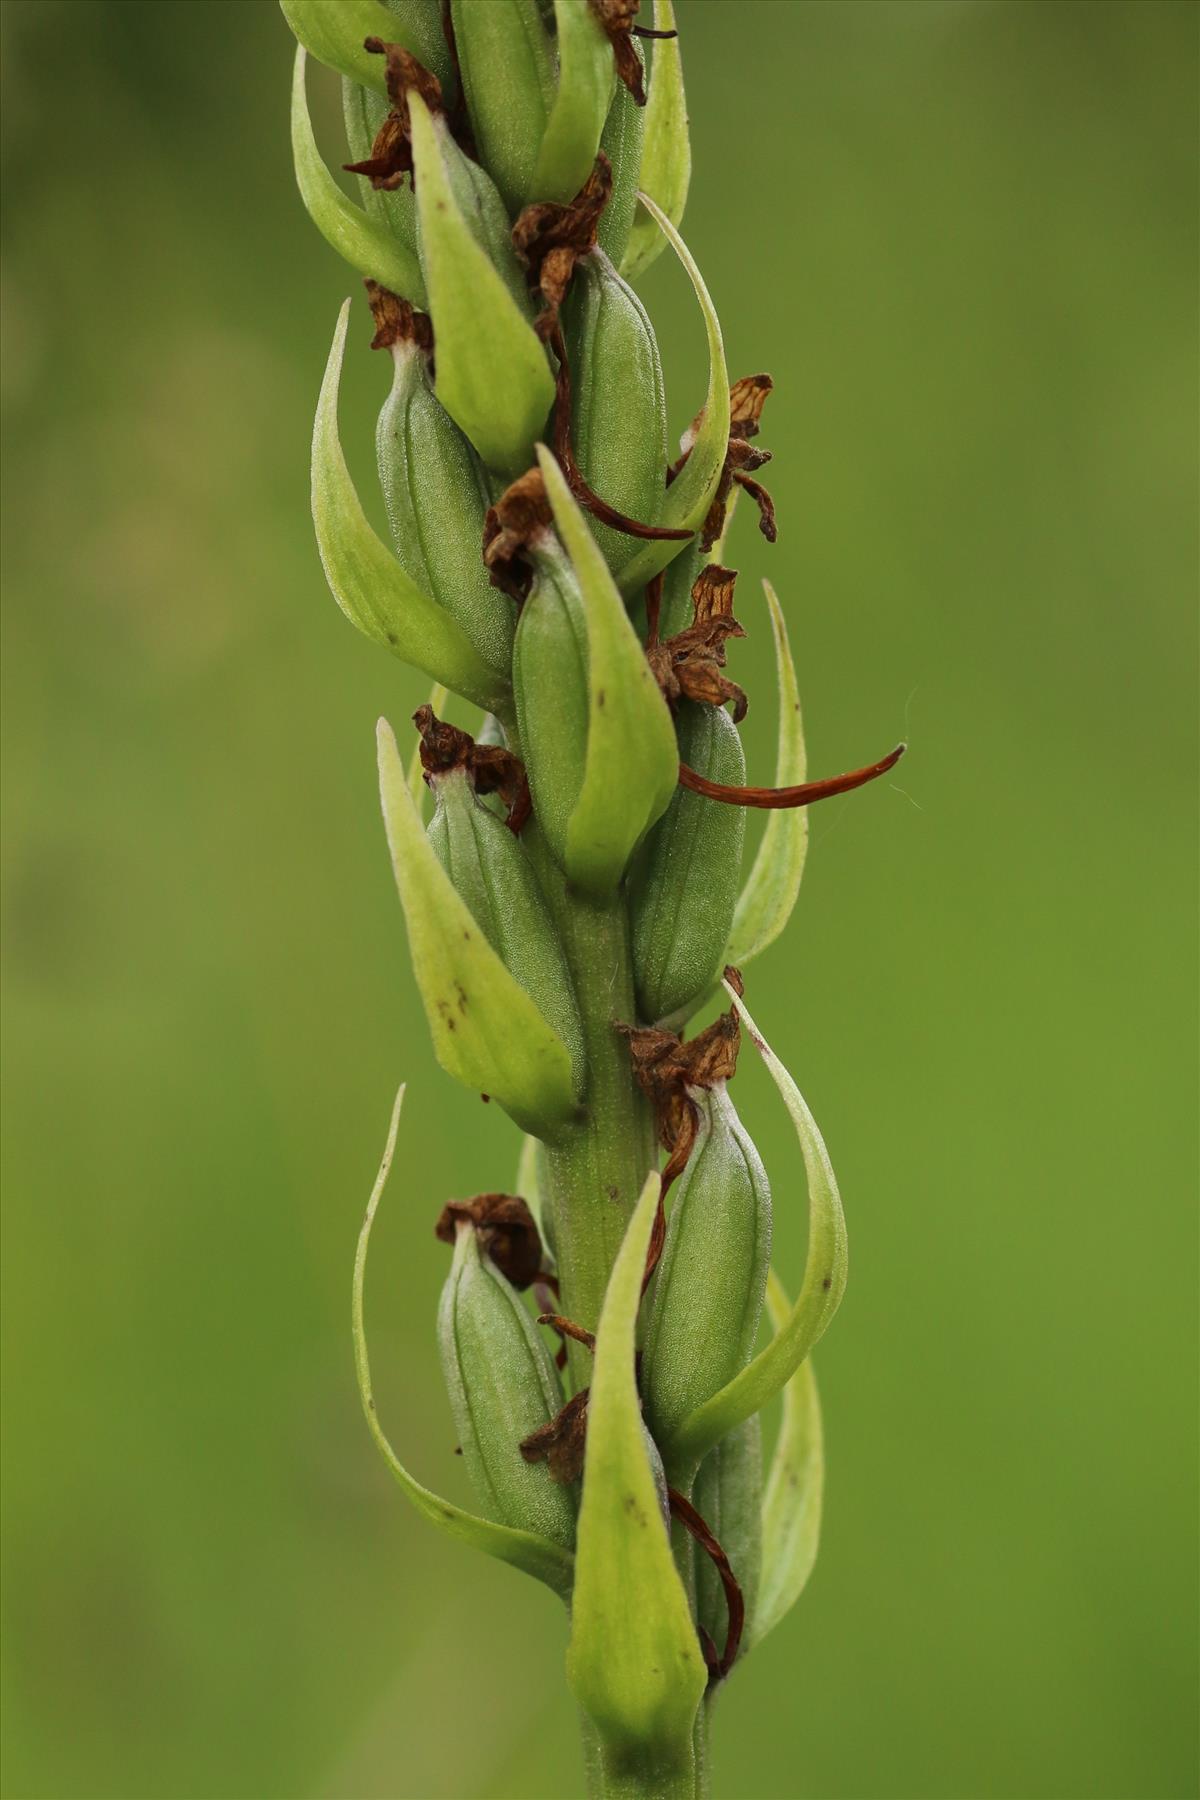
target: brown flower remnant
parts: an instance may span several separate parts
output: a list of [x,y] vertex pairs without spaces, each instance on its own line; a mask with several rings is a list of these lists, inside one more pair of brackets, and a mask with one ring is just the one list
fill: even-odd
[[596,249],[598,224],[611,195],[613,178],[611,162],[602,151],[581,191],[566,205],[548,202],[532,203],[524,208],[512,229],[512,240],[518,257],[527,270],[530,288],[540,296],[544,306],[534,325],[543,340],[549,339],[558,324],[558,315],[577,262]]
[[527,597],[534,573],[533,565],[527,553],[551,528],[553,516],[540,468],[532,468],[510,485],[486,512],[483,539],[483,560],[489,571],[492,584],[520,603]]
[[540,1277],[543,1251],[537,1225],[526,1202],[520,1197],[497,1193],[485,1193],[463,1202],[449,1202],[443,1209],[435,1225],[435,1234],[440,1241],[454,1245],[459,1227],[469,1225],[476,1230],[482,1248],[513,1287],[524,1290]]
[[[723,469],[701,533],[701,548],[707,553],[723,534],[730,495],[735,483],[750,493],[759,507],[761,532],[771,544],[777,540],[777,530],[774,505],[767,491],[751,474],[771,459],[771,452],[753,447],[749,440],[757,436],[763,407],[773,388],[772,377],[762,373],[737,380],[730,389],[731,420],[729,440]],[[673,481],[688,460],[704,415],[702,409],[681,440],[681,455],[668,471],[668,485]]]
[[679,784],[690,790],[713,800],[757,809],[776,810],[805,806],[858,788],[880,777],[894,767],[906,750],[906,745],[901,743],[879,762],[835,777],[790,787],[776,788],[728,786],[709,780],[682,762],[679,767]]
[[[669,1155],[662,1176],[663,1194],[686,1165],[699,1127],[699,1111],[688,1089],[707,1089],[734,1076],[740,1044],[740,1023],[733,1007],[686,1043],[680,1034],[656,1027],[616,1026],[628,1041],[636,1082],[652,1103],[660,1142]],[[741,976],[736,970],[725,970],[726,979],[741,993]]]
[[[612,44],[617,73],[638,106],[645,106],[647,99],[644,83],[642,62],[633,43],[634,24],[639,8],[639,0],[589,0],[592,10]],[[638,30],[638,36],[674,35],[653,33],[647,30]]]
[[414,87],[433,113],[442,111],[442,92],[438,79],[401,45],[386,42],[378,37],[367,37],[363,46],[369,53],[386,56],[386,85],[391,107],[376,135],[370,157],[359,163],[343,165],[346,170],[367,177],[375,190],[392,191],[402,186],[406,174],[413,174],[413,165],[407,92]]
[[584,1462],[589,1389],[585,1388],[572,1397],[553,1419],[527,1436],[518,1446],[522,1457],[530,1464],[545,1460],[552,1481],[564,1485],[574,1482],[582,1473]]
[[713,1562],[723,1586],[727,1609],[727,1629],[724,1650],[719,1654],[707,1631],[701,1626],[699,1631],[711,1685],[722,1679],[731,1671],[740,1646],[745,1616],[744,1596],[725,1551],[706,1521],[688,1499],[673,1488],[668,1488],[668,1499],[671,1512]]
[[368,277],[364,282],[376,330],[370,348],[375,349],[392,348],[411,342],[428,356],[432,356],[434,340],[431,317]]
[[662,693],[673,709],[681,697],[717,707],[733,701],[733,719],[740,723],[749,707],[744,689],[724,676],[726,639],[746,635],[732,611],[736,572],[715,563],[703,568],[691,591],[694,613],[693,624],[661,644],[657,639],[657,610],[653,615],[647,656]]
[[518,835],[530,816],[531,806],[529,787],[524,764],[514,753],[499,745],[480,745],[467,733],[437,718],[431,706],[425,703],[411,717],[420,735],[419,754],[428,785],[440,775],[464,768],[478,796],[497,793],[507,808],[506,825]]

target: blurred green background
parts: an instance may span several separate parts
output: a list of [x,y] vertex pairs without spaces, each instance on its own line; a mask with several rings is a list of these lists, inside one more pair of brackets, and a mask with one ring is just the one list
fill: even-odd
[[[854,1271],[845,1308],[819,1354],[831,1462],[823,1555],[804,1603],[733,1682],[717,1716],[717,1791],[730,1799],[1169,1800],[1195,1792],[1194,606],[1196,569],[1196,9],[1190,5],[682,1],[696,169],[686,230],[721,308],[733,374],[769,367],[778,382],[764,432],[783,529],[772,552],[742,518],[737,534],[752,766],[769,780],[773,732],[769,638],[757,577],[772,575],[791,614],[816,774],[852,766],[910,737],[897,778],[815,812],[807,884],[790,939],[752,971],[751,1003],[823,1121],[849,1210]],[[269,0],[4,4],[6,509],[5,1792],[14,1798],[570,1797],[580,1786],[558,1608],[540,1589],[430,1533],[387,1482],[357,1413],[347,1322],[352,1245],[398,1078],[411,1080],[398,1172],[380,1226],[369,1306],[382,1412],[420,1474],[460,1491],[432,1334],[444,1253],[429,1229],[440,1202],[512,1180],[516,1133],[435,1072],[411,979],[373,791],[373,720],[405,721],[425,685],[354,635],[327,597],[306,517],[310,418],[339,300],[358,285],[309,227],[293,188],[287,134],[290,36]],[[802,1184],[790,1129],[760,1069],[746,1065],[738,1095],[774,1176],[782,1270],[802,1259]],[[702,394],[702,335],[684,277],[664,256],[647,282],[680,429]],[[384,374],[359,300],[342,423],[365,492]],[[338,95],[313,70],[313,109],[332,158]]]

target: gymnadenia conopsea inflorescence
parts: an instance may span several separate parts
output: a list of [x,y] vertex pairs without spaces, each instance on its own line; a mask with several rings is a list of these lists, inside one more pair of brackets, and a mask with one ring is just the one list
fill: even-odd
[[[375,443],[391,543],[368,523],[341,449],[336,413],[351,302],[338,319],[313,431],[312,506],[321,558],[337,603],[360,630],[436,683],[408,754],[380,721],[377,752],[383,813],[417,981],[442,1069],[503,1107],[524,1135],[514,1188],[447,1202],[434,1223],[451,1255],[437,1326],[453,1424],[480,1510],[468,1512],[422,1487],[395,1455],[375,1415],[361,1314],[366,1245],[399,1126],[399,1098],[354,1268],[354,1339],[367,1420],[396,1479],[430,1522],[553,1587],[569,1607],[568,1681],[581,1712],[590,1785],[596,1795],[699,1796],[708,1790],[708,1718],[722,1682],[800,1595],[817,1550],[823,1460],[811,1351],[837,1308],[847,1275],[845,1229],[835,1176],[811,1112],[746,1011],[742,972],[786,927],[805,865],[807,804],[874,780],[901,754],[827,781],[807,781],[797,688],[783,611],[765,587],[779,679],[779,746],[773,786],[749,786],[739,727],[749,699],[727,670],[729,642],[741,636],[726,537],[739,494],[769,543],[777,533],[758,435],[770,377],[731,378],[709,289],[678,231],[691,174],[680,47],[671,0],[656,0],[647,23],[626,0],[280,0],[297,40],[291,129],[298,185],[312,220],[364,280],[374,347],[390,372]],[[743,1037],[763,1058],[794,1124],[808,1195],[808,1257],[794,1302],[771,1269],[772,1186],[733,1097]],[[708,344],[708,390],[674,453],[655,331],[635,284],[666,248],[683,264]],[[355,203],[321,160],[306,106],[307,55],[341,73]],[[783,1423],[765,1477],[759,1413],[782,1393]],[[742,867],[745,816],[766,808],[769,821],[748,873]],[[688,1023],[715,997],[724,1010],[689,1037]],[[441,717],[454,694],[473,730]]]

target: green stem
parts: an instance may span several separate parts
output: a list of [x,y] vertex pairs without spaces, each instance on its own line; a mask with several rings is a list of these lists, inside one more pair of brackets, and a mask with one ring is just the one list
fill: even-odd
[[589,1800],[708,1800],[711,1792],[708,1741],[708,1707],[703,1702],[697,1712],[691,1750],[679,1761],[664,1762],[649,1748],[643,1750],[608,1743],[592,1722],[584,1716],[581,1720]]
[[546,1149],[551,1203],[563,1312],[591,1330],[596,1328],[610,1272],[641,1187],[658,1158],[650,1106],[634,1083],[627,1045],[614,1026],[635,1020],[628,919],[623,896],[597,902],[565,890],[559,877],[559,892],[552,896],[581,1012],[588,1083],[583,1121]]

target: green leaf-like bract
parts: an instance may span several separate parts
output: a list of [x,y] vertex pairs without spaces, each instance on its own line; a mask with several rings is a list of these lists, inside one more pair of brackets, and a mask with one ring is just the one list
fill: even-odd
[[425,304],[425,290],[418,259],[380,220],[373,218],[344,194],[322,159],[316,145],[308,109],[305,79],[306,50],[298,43],[293,74],[291,122],[293,155],[297,183],[305,208],[324,237],[354,269],[422,308]]
[[523,1128],[544,1137],[575,1116],[577,1101],[569,1052],[522,986],[511,975],[451,883],[433,851],[416,810],[391,727],[381,719],[377,732],[381,800],[395,875],[407,924],[412,962],[440,1065],[467,1087],[493,1096]]
[[460,206],[430,113],[416,90],[408,94],[423,263],[436,341],[436,394],[490,469],[512,478],[528,468],[554,398],[554,386],[545,350],[506,282],[476,238]]
[[578,193],[591,173],[608,112],[614,84],[612,48],[592,8],[575,0],[555,0],[559,69],[557,89],[526,198],[527,202],[568,202]]
[[338,396],[350,305],[347,299],[340,314],[318,402],[312,446],[312,510],[320,554],[330,588],[343,612],[361,631],[415,667],[488,710],[504,703],[507,697],[497,674],[484,662],[458,625],[413,583],[366,518],[345,461],[338,430]]
[[589,1406],[583,1493],[577,1532],[576,1573],[567,1671],[573,1694],[612,1746],[626,1746],[631,1756],[647,1746],[686,1765],[690,1758],[692,1723],[706,1684],[706,1673],[686,1596],[674,1563],[646,1445],[634,1369],[635,1327],[648,1242],[660,1192],[659,1176],[649,1175],[612,1270],[598,1328]]
[[[771,811],[751,870],[738,901],[724,962],[741,968],[771,944],[786,929],[799,893],[808,844],[807,808],[801,807]],[[807,765],[800,700],[785,618],[772,584],[764,580],[776,655],[779,716],[775,785],[780,788],[804,783]]]
[[[784,1388],[782,1420],[762,1508],[762,1567],[756,1608],[749,1610],[749,1647],[753,1647],[783,1618],[801,1595],[814,1565],[819,1543],[824,1475],[824,1458],[821,1412],[811,1358],[806,1358]],[[793,1309],[781,1284],[773,1272],[768,1279],[767,1306],[775,1331],[783,1330]]]
[[281,10],[299,42],[319,60],[357,82],[386,96],[385,62],[382,56],[365,51],[364,40],[369,36],[404,46],[445,85],[451,74],[448,54],[436,18],[427,24],[419,7],[401,15],[375,0],[280,0]]
[[[667,491],[658,523],[697,531],[704,521],[717,489],[727,452],[730,426],[730,390],[720,323],[703,277],[674,225],[650,197],[641,192],[638,197],[678,255],[692,283],[704,320],[709,356],[709,382],[703,410],[687,461]],[[621,569],[620,588],[627,596],[636,592],[671,561],[681,548],[679,540],[651,540]]]
[[[691,175],[691,153],[679,41],[677,37],[655,43],[649,89],[639,185],[676,227],[682,222]],[[622,262],[622,273],[632,282],[640,279],[663,249],[663,238],[651,217],[639,212],[634,218],[629,243]],[[676,28],[672,0],[654,0],[654,28],[668,32]]]
[[610,892],[621,879],[634,847],[667,808],[678,781],[678,755],[672,719],[607,565],[553,455],[540,445],[538,456],[559,535],[574,568],[584,600],[588,640],[588,736],[582,788],[568,823],[565,866],[568,878],[593,894]]
[[393,1106],[385,1150],[361,1227],[354,1265],[352,1293],[352,1328],[358,1386],[368,1427],[393,1477],[417,1510],[448,1535],[512,1565],[546,1584],[565,1599],[570,1596],[574,1562],[568,1550],[534,1533],[485,1520],[438,1496],[418,1482],[399,1460],[380,1424],[373,1395],[364,1321],[364,1285],[370,1233],[393,1158],[404,1091],[401,1086]]
[[847,1274],[846,1227],[836,1180],[822,1136],[795,1082],[765,1042],[739,997],[726,982],[726,989],[781,1094],[797,1132],[807,1175],[809,1208],[809,1240],[805,1271],[797,1301],[772,1341],[720,1391],[690,1414],[661,1448],[669,1475],[678,1482],[687,1480],[705,1452],[740,1421],[759,1411],[784,1387],[822,1335],[841,1301]]

